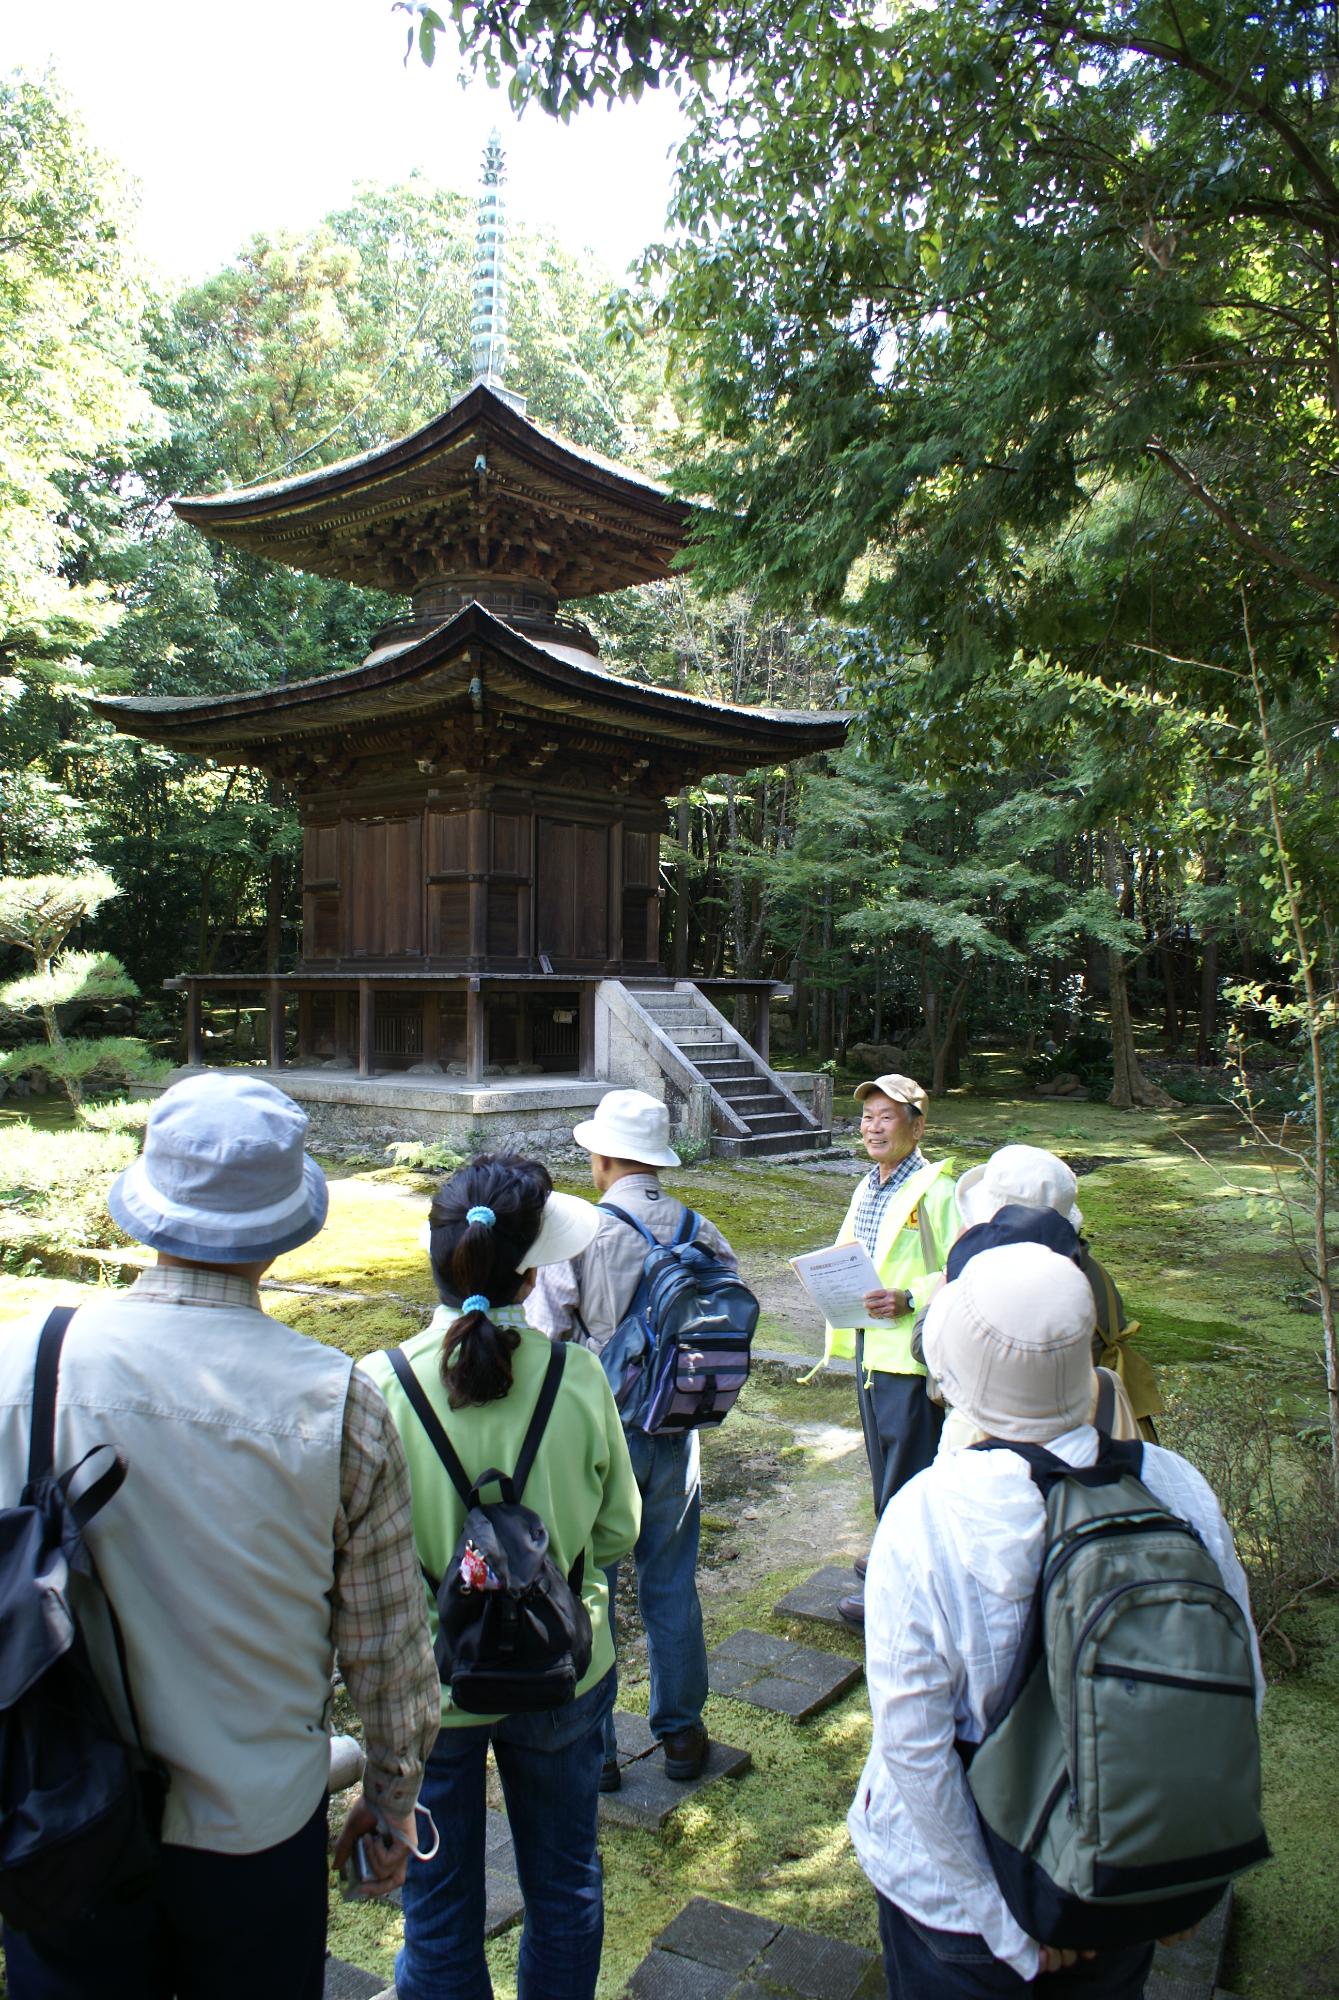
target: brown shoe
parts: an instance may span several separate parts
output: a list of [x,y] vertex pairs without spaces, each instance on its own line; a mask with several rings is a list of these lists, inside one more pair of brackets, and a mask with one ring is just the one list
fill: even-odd
[[869,1558],[867,1554],[855,1557],[852,1566],[857,1577],[863,1581],[866,1576]]
[[863,1595],[858,1594],[844,1597],[838,1600],[837,1608],[842,1619],[851,1626],[863,1631],[865,1623],[865,1607]]
[[698,1777],[707,1763],[710,1746],[706,1729],[700,1724],[674,1733],[662,1739],[666,1776],[673,1780],[686,1781]]

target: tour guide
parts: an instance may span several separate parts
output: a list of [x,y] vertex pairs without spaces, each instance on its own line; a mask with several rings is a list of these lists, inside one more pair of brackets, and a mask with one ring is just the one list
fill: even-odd
[[[855,1357],[859,1406],[872,1479],[877,1518],[898,1489],[934,1460],[944,1413],[925,1393],[925,1368],[912,1357],[911,1342],[916,1314],[940,1279],[947,1253],[959,1226],[950,1162],[928,1163],[919,1150],[928,1098],[921,1086],[909,1077],[892,1073],[859,1085],[854,1094],[862,1102],[861,1137],[873,1167],[856,1187],[836,1241],[863,1243],[877,1269],[884,1288],[865,1295],[869,1321],[864,1328],[826,1328],[824,1359]],[[851,1624],[864,1624],[863,1596],[841,1599],[840,1612]],[[866,1563],[861,1557],[855,1566],[862,1577]]]

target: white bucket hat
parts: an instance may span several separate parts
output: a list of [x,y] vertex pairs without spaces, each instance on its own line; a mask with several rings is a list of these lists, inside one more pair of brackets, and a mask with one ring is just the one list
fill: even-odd
[[[594,1204],[584,1199],[555,1190],[547,1196],[538,1233],[515,1268],[519,1271],[572,1259],[590,1246],[599,1230],[601,1217]],[[418,1239],[422,1248],[430,1252],[432,1243],[432,1227],[430,1222],[423,1222]]]
[[1050,1151],[1023,1144],[1014,1144],[998,1149],[983,1165],[967,1170],[956,1183],[956,1195],[960,1216],[967,1227],[990,1220],[1000,1208],[1014,1203],[1033,1208],[1050,1208],[1067,1218],[1077,1231],[1084,1220],[1076,1201],[1077,1179],[1065,1162]]
[[329,1199],[321,1167],[303,1151],[308,1118],[294,1101],[262,1079],[234,1072],[204,1072],[175,1083],[151,1106],[142,1156],[116,1179],[108,1193],[108,1207],[119,1226],[148,1247],[195,1262],[245,1264],[269,1260],[315,1236],[325,1221]]
[[600,1101],[593,1118],[574,1127],[573,1136],[578,1144],[593,1154],[655,1167],[673,1167],[682,1164],[669,1144],[669,1115],[666,1105],[643,1091],[627,1089],[608,1092]]
[[926,1316],[923,1339],[926,1364],[952,1408],[965,1413],[986,1436],[1043,1443],[1089,1421],[1094,1386],[1091,1341],[1096,1316],[1091,1286],[1073,1262],[1040,1244],[1016,1243],[983,1251],[934,1296]]

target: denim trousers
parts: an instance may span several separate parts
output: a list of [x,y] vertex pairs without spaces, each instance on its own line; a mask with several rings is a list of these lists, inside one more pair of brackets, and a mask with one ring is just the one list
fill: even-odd
[[1141,1944],[1081,1961],[1069,1969],[1028,1982],[992,1954],[980,1936],[938,1931],[916,1921],[879,1893],[879,1923],[889,2000],[996,2000],[996,1996],[1031,1995],[1036,2000],[1141,2000],[1153,1957],[1153,1944]]
[[5,1930],[4,1947],[9,2000],[183,2000],[233,2000],[240,1993],[262,2000],[321,2000],[324,1988],[328,1892],[327,1801],[324,1793],[307,1823],[290,1839],[255,1854],[232,1855],[167,1844],[153,1892],[129,1901],[110,1900],[51,1936]]
[[493,2000],[484,1949],[486,1800],[486,1755],[491,1745],[505,1800],[525,1912],[518,1966],[518,2000],[593,2000],[603,1941],[603,1886],[596,1842],[603,1725],[615,1699],[613,1671],[571,1704],[557,1709],[508,1717],[494,1724],[444,1726],[428,1761],[421,1796],[440,1832],[440,1847],[431,1862],[410,1861],[403,1893],[405,1940],[395,1965],[398,2000]]
[[[707,1692],[708,1672],[701,1610],[695,1583],[700,1533],[700,1451],[697,1431],[671,1436],[653,1436],[631,1429],[626,1435],[634,1475],[642,1497],[642,1522],[634,1553],[639,1609],[647,1642],[650,1678],[649,1726],[660,1739],[700,1724]],[[614,1626],[618,1566],[607,1570],[611,1631]],[[605,1756],[612,1758],[616,1751],[612,1710],[605,1731]]]

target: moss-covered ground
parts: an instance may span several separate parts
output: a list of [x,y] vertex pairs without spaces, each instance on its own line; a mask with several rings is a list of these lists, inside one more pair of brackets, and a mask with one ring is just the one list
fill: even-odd
[[[1025,1097],[1006,1078],[996,1089],[951,1094],[937,1106],[926,1148],[967,1167],[1010,1138],[1054,1147],[1082,1169],[1080,1196],[1090,1234],[1141,1324],[1140,1346],[1194,1397],[1245,1375],[1269,1381],[1299,1413],[1319,1408],[1319,1323],[1304,1307],[1301,1276],[1277,1231],[1262,1165],[1225,1109],[1121,1114],[1103,1104]],[[695,1796],[658,1835],[606,1829],[607,1932],[601,1996],[615,1996],[659,1929],[692,1894],[706,1894],[874,1947],[874,1903],[845,1838],[844,1817],[869,1739],[864,1690],[860,1688],[813,1722],[798,1726],[718,1697],[707,1708],[712,1733],[752,1751],[753,1771]],[[746,1624],[858,1655],[855,1637],[781,1624],[771,1609],[786,1589],[821,1563],[863,1547],[872,1523],[851,1382],[823,1375],[804,1385],[786,1370],[761,1368],[725,1427],[704,1437],[703,1603],[711,1642]],[[1305,2000],[1339,1991],[1339,1823],[1329,1793],[1339,1745],[1339,1602],[1321,1599],[1302,1614],[1298,1669],[1270,1691],[1265,1710],[1266,1810],[1277,1860],[1240,1884],[1227,1984],[1247,2000]],[[290,1323],[357,1356],[417,1329],[433,1301],[419,1236],[431,1182],[332,1166],[331,1221],[318,1241],[282,1260],[265,1295],[268,1308]],[[705,1165],[673,1177],[676,1191],[714,1217],[734,1242],[764,1305],[760,1347],[817,1355],[820,1331],[784,1261],[831,1239],[857,1170],[853,1135],[832,1165]],[[333,1903],[332,1948],[389,1975],[400,1923],[393,1913]],[[78,1294],[78,1286],[32,1273],[0,1280],[0,1319]],[[623,1704],[645,1708],[644,1664],[630,1602],[624,1598]],[[500,2000],[515,1994],[515,1932],[489,1947]],[[559,1185],[586,1192],[580,1167],[559,1169]]]

